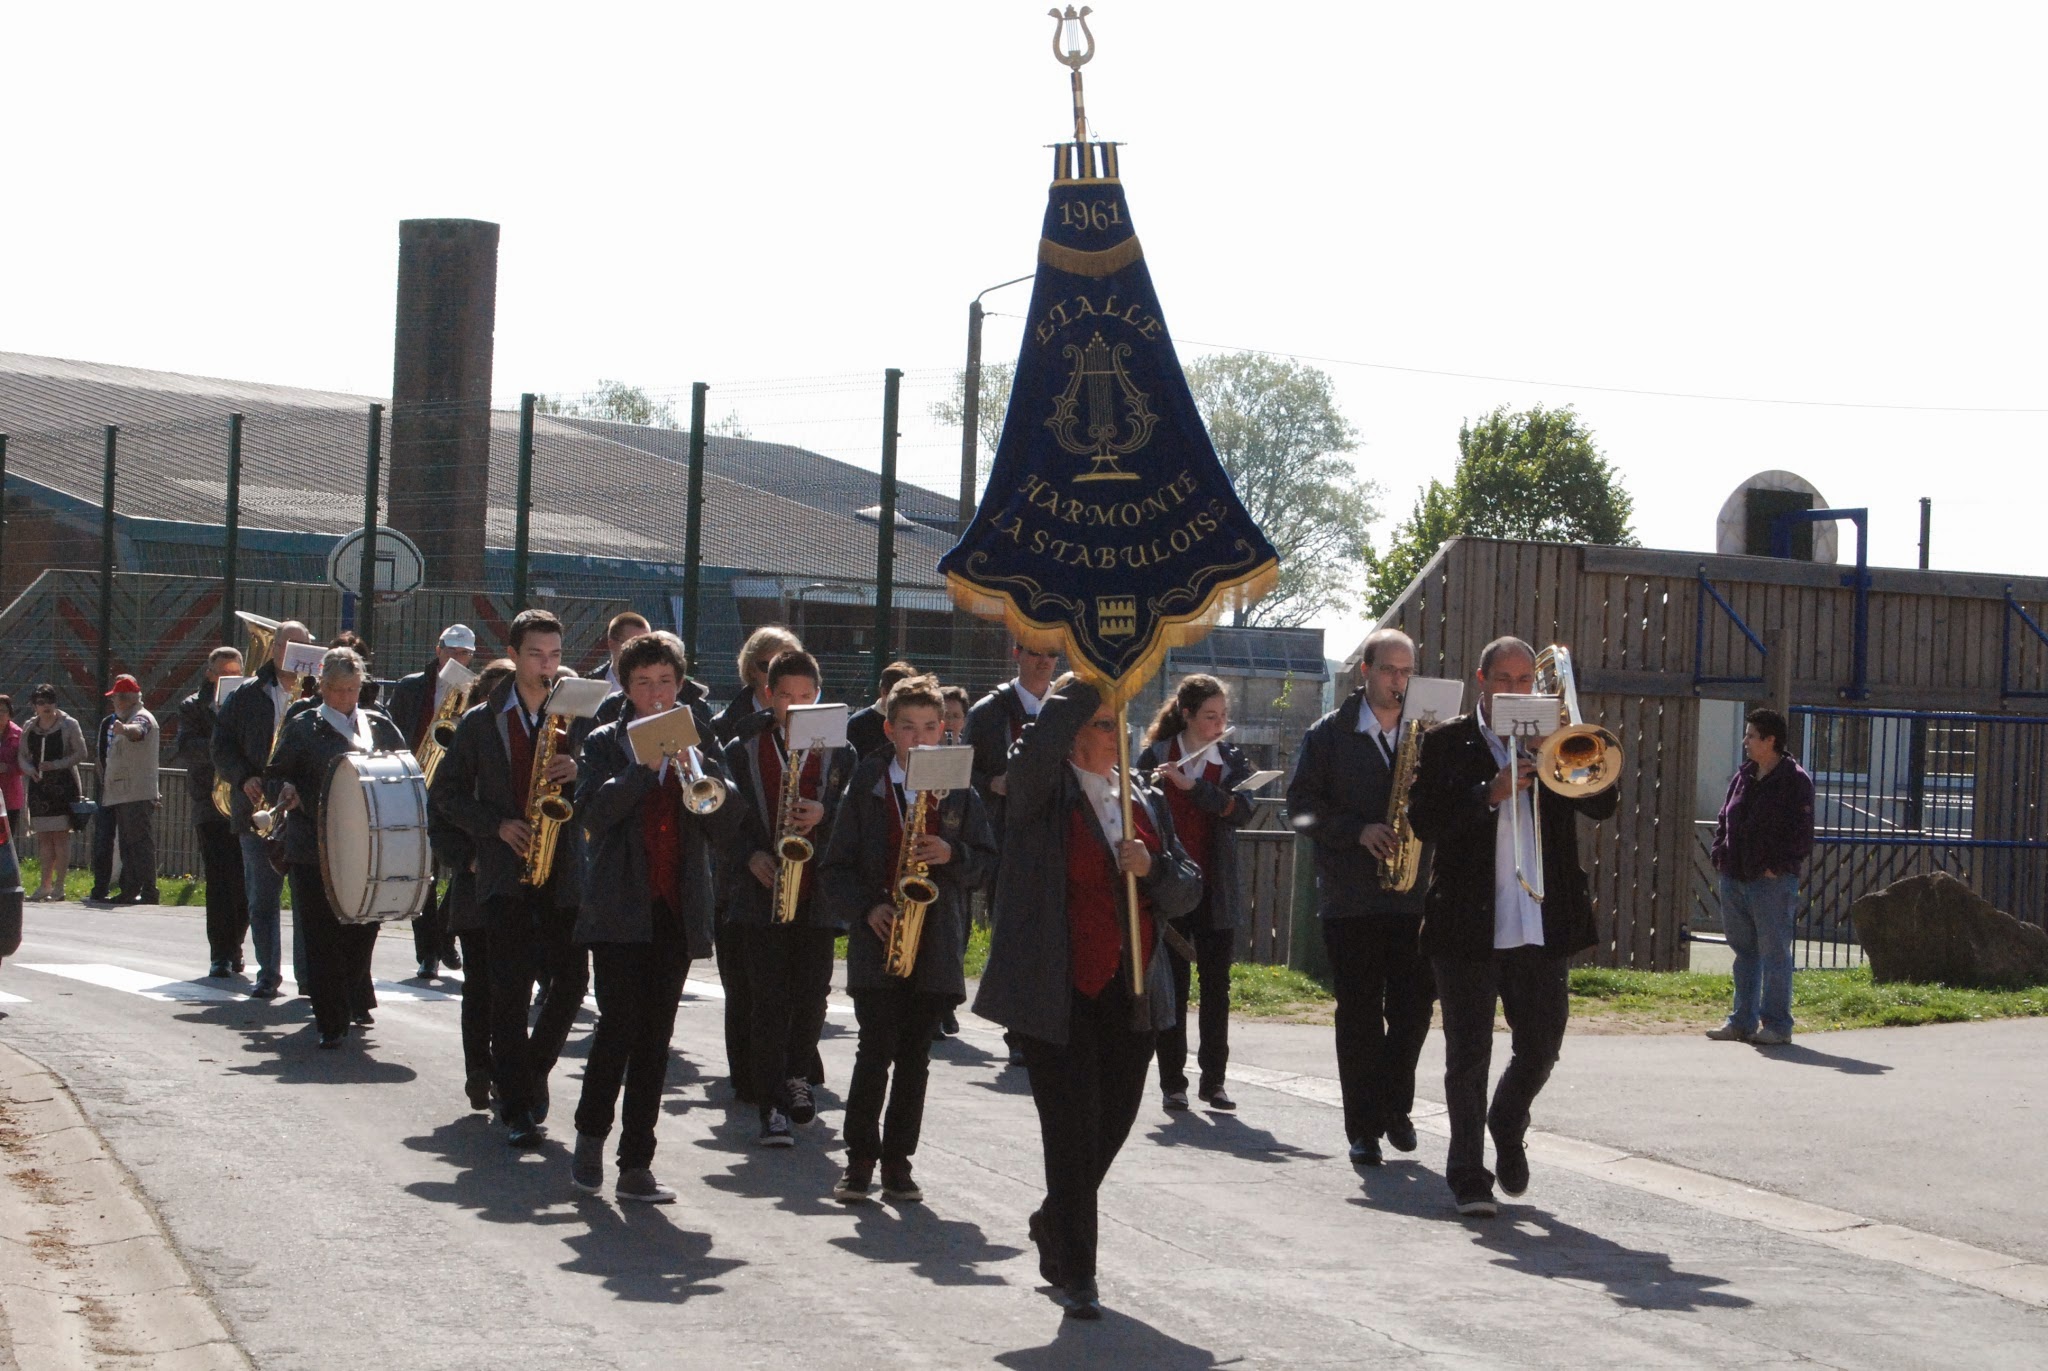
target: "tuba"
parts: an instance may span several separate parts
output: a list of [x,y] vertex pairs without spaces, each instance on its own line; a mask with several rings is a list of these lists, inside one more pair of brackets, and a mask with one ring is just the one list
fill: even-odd
[[[550,880],[563,827],[573,818],[574,808],[559,782],[549,781],[545,775],[566,738],[570,715],[546,713],[536,745],[530,778],[530,798],[525,818],[532,832],[521,875],[521,883],[530,887],[544,887]],[[576,676],[572,669],[562,668],[556,682]]]
[[917,838],[923,835],[935,791],[918,791],[909,816],[904,822],[896,879],[893,884],[895,912],[884,951],[884,972],[891,977],[908,978],[915,968],[926,912],[940,894],[929,873],[929,866],[913,856]]
[[[1582,721],[1570,648],[1555,644],[1543,648],[1536,660],[1535,695],[1556,698],[1559,727],[1541,739],[1534,754],[1535,780],[1566,799],[1586,798],[1605,792],[1619,781],[1625,755],[1617,735],[1599,725]],[[1539,903],[1545,898],[1543,845],[1540,822],[1533,833],[1535,873],[1522,870],[1518,796],[1510,795],[1510,813],[1517,877],[1525,891]]]
[[795,918],[805,868],[815,852],[813,844],[793,829],[794,809],[800,799],[801,776],[809,759],[811,748],[786,753],[776,821],[776,873],[771,902],[772,921],[778,924],[792,923]]
[[[247,626],[251,648],[244,661],[256,662],[269,657],[280,622],[237,609],[236,615]],[[217,776],[210,796],[214,807],[223,818],[233,819],[232,805],[233,787]]]

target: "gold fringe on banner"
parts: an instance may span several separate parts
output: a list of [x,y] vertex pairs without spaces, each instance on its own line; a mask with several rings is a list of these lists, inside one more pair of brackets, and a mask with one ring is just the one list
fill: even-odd
[[1118,678],[1103,677],[1074,647],[1073,629],[1065,621],[1036,621],[1021,611],[1009,595],[985,589],[956,572],[947,574],[947,589],[957,607],[982,619],[1003,623],[1018,644],[1039,651],[1057,651],[1066,656],[1070,669],[1096,687],[1112,709],[1127,705],[1163,667],[1169,651],[1199,642],[1218,626],[1224,616],[1255,604],[1277,588],[1279,565],[1275,559],[1237,577],[1213,586],[1196,609],[1186,614],[1164,616],[1144,654]]
[[1092,278],[1104,278],[1124,269],[1142,259],[1140,240],[1134,235],[1115,246],[1098,251],[1087,251],[1064,246],[1042,237],[1038,252],[1039,262],[1066,273]]

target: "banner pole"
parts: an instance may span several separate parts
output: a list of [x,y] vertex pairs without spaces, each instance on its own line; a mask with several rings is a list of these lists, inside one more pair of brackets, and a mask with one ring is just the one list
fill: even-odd
[[[1130,960],[1131,988],[1135,1004],[1142,1006],[1146,982],[1141,918],[1136,873],[1124,871],[1126,914],[1132,956]],[[1119,788],[1123,837],[1128,841],[1135,836],[1133,817],[1133,790],[1128,719],[1128,703],[1119,706],[1117,718],[1120,781]]]

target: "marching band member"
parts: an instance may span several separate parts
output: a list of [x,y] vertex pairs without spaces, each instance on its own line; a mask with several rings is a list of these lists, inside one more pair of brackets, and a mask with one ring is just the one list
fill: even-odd
[[[847,985],[855,1004],[859,1038],[846,1107],[847,1166],[832,1194],[844,1203],[865,1201],[879,1162],[883,1196],[905,1203],[922,1200],[910,1167],[921,1129],[933,1029],[964,997],[964,897],[993,869],[995,848],[978,795],[969,787],[928,802],[925,820],[917,833],[905,832],[917,798],[904,789],[912,748],[938,744],[943,734],[943,702],[934,678],[910,675],[894,685],[885,703],[885,736],[891,750],[867,755],[853,774],[820,867],[820,898],[848,928]],[[897,911],[897,888],[907,842],[912,859],[926,866],[939,898],[927,909],[911,975],[903,979],[886,974],[884,952]]]
[[221,678],[242,675],[242,654],[231,646],[218,646],[210,652],[202,687],[179,704],[176,758],[185,768],[190,789],[193,824],[199,840],[206,891],[206,923],[210,957],[209,978],[223,978],[242,970],[244,945],[249,923],[240,851],[228,818],[220,814],[212,799],[215,777],[211,756],[211,740],[219,716],[215,693]]
[[[621,652],[615,666],[628,698],[617,720],[594,730],[586,741],[575,806],[589,849],[586,890],[575,938],[590,951],[600,1015],[591,1043],[576,1119],[577,1139],[570,1175],[576,1188],[596,1194],[603,1182],[603,1152],[624,1087],[616,1192],[619,1200],[668,1204],[677,1196],[652,1175],[656,1126],[679,996],[691,962],[710,953],[714,915],[712,852],[740,822],[740,805],[723,803],[706,815],[685,807],[685,760],[669,756],[648,764],[636,760],[626,733],[630,722],[672,710],[685,677],[685,654],[678,638],[658,631],[634,638]],[[719,760],[699,752],[688,764],[730,796],[731,785]]]
[[[824,1018],[839,924],[815,896],[815,860],[805,863],[795,919],[774,923],[771,905],[778,863],[775,854],[788,753],[786,746],[788,710],[817,702],[820,686],[819,664],[807,653],[797,649],[776,655],[766,675],[770,710],[726,746],[726,764],[740,791],[744,820],[732,852],[721,934],[735,942],[752,1002],[743,1073],[735,1062],[735,1086],[760,1112],[762,1146],[788,1147],[796,1141],[789,1125],[809,1123],[816,1115],[810,1077]],[[812,841],[814,853],[823,850],[854,759],[850,746],[831,751],[813,748],[800,775],[789,830]]]
[[1382,888],[1379,863],[1396,855],[1397,837],[1388,820],[1404,698],[1413,670],[1413,640],[1394,628],[1373,631],[1363,644],[1363,686],[1306,731],[1286,799],[1291,824],[1313,843],[1319,917],[1336,997],[1335,1046],[1351,1162],[1375,1167],[1382,1164],[1381,1136],[1403,1153],[1418,1146],[1411,1117],[1416,1065],[1430,1026],[1435,980],[1419,945],[1424,885],[1400,893]]
[[[460,1020],[465,1072],[465,1093],[471,1109],[481,1112],[491,1110],[493,1073],[491,1047],[491,966],[482,910],[476,899],[476,845],[469,835],[429,804],[429,839],[437,868],[449,872],[447,892],[443,902],[449,938],[458,940],[465,970],[462,982]],[[487,698],[516,673],[510,658],[499,658],[486,665],[472,684],[473,698]]]
[[[573,825],[566,830],[547,885],[527,886],[522,877],[532,832],[529,821],[536,758],[548,720],[543,710],[561,664],[562,625],[549,611],[528,609],[515,617],[508,636],[515,674],[463,715],[430,790],[435,813],[468,833],[476,848],[476,894],[489,942],[493,1079],[510,1144],[521,1148],[539,1145],[548,1105],[547,1082],[588,986],[588,958],[574,942],[574,918],[581,893]],[[573,784],[578,763],[559,750],[546,768],[546,781]],[[540,1005],[529,1036],[528,1007],[536,980],[541,984]]]
[[780,653],[803,650],[795,634],[777,624],[757,628],[747,639],[738,656],[740,689],[715,720],[716,737],[721,744],[731,743],[745,719],[769,709],[767,673],[774,660]]
[[[1577,817],[1605,820],[1618,809],[1617,789],[1573,799],[1534,785],[1535,766],[1526,756],[1514,754],[1489,724],[1492,702],[1500,695],[1533,692],[1537,653],[1521,639],[1503,636],[1488,644],[1481,653],[1476,711],[1435,728],[1425,736],[1408,810],[1415,836],[1436,845],[1421,929],[1421,948],[1431,959],[1442,1008],[1446,1053],[1445,1088],[1451,1135],[1446,1177],[1461,1215],[1487,1217],[1497,1213],[1493,1181],[1511,1198],[1523,1195],[1530,1180],[1524,1140],[1532,1105],[1556,1062],[1569,1014],[1567,958],[1596,942],[1589,890],[1578,856]],[[1486,1099],[1496,1002],[1510,1025],[1512,1055],[1489,1107]],[[1516,874],[1536,867],[1533,846],[1540,823],[1545,897],[1539,904]],[[1496,1172],[1485,1169],[1483,1130],[1491,1132],[1496,1148]],[[1512,843],[1510,803],[1521,807],[1519,854]]]
[[967,740],[968,718],[971,704],[966,687],[948,684],[941,686],[940,691],[944,704],[944,731],[947,742],[965,744]]
[[337,1048],[345,1038],[352,1018],[367,1025],[369,1004],[363,996],[369,984],[378,923],[342,924],[329,905],[323,876],[320,837],[322,792],[330,762],[344,753],[401,750],[405,739],[387,717],[358,703],[366,673],[363,659],[349,647],[336,647],[324,655],[319,678],[323,703],[288,719],[264,773],[278,788],[278,805],[285,813],[284,846],[292,880],[295,924],[305,930],[308,987],[321,1049]]
[[916,668],[906,661],[897,660],[884,667],[878,678],[878,692],[873,703],[851,713],[847,723],[847,738],[857,757],[863,758],[887,745],[885,724],[887,700],[891,691],[901,681],[918,674]]
[[1250,815],[1251,801],[1234,790],[1254,769],[1238,747],[1222,739],[1229,726],[1229,697],[1223,682],[1204,673],[1185,676],[1152,725],[1136,769],[1156,773],[1156,785],[1172,811],[1175,831],[1186,853],[1202,872],[1202,902],[1173,925],[1197,952],[1194,968],[1170,945],[1168,951],[1175,991],[1176,1021],[1158,1037],[1158,1066],[1164,1109],[1187,1110],[1187,1008],[1193,972],[1198,974],[1201,993],[1198,1097],[1216,1111],[1236,1108],[1224,1086],[1228,1056],[1230,973],[1241,909],[1234,835]]
[[252,946],[259,969],[252,995],[256,998],[274,998],[282,989],[281,902],[284,876],[270,862],[263,837],[253,829],[250,816],[267,802],[263,776],[286,712],[298,694],[298,677],[283,670],[284,655],[291,644],[312,642],[306,625],[289,619],[279,625],[273,637],[270,660],[236,690],[221,709],[212,738],[211,755],[217,775],[233,787],[232,824],[240,842]]
[[[1173,1022],[1172,981],[1161,952],[1157,921],[1187,915],[1201,900],[1200,876],[1175,839],[1171,809],[1142,785],[1132,788],[1134,833],[1123,832],[1117,777],[1118,716],[1087,683],[1071,678],[1046,698],[1042,711],[1007,759],[1007,835],[996,887],[993,945],[975,1002],[976,1012],[1012,1030],[1023,1053],[1041,1129],[1047,1196],[1029,1224],[1045,1280],[1058,1287],[1069,1317],[1100,1318],[1096,1281],[1097,1193],[1136,1116],[1158,1032]],[[1121,872],[1138,876],[1142,928],[1138,951],[1148,1011],[1145,1027],[1135,1027]]]
[[[391,691],[389,713],[415,754],[419,754],[451,687],[440,680],[440,672],[450,660],[469,667],[476,652],[475,632],[465,624],[448,625],[439,636],[435,658],[426,669],[401,677]],[[430,885],[423,909],[413,923],[414,951],[420,980],[434,979],[441,965],[457,971],[464,965],[454,934],[449,930],[447,915],[434,885]]]

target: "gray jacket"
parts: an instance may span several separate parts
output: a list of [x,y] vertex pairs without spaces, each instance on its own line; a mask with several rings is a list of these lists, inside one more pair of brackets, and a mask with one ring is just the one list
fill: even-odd
[[[975,1000],[975,1012],[1017,1032],[1060,1046],[1067,1043],[1073,990],[1065,893],[1070,815],[1079,811],[1098,842],[1109,844],[1068,761],[1074,739],[1096,711],[1100,697],[1093,687],[1075,680],[1050,698],[1007,758],[1008,789],[1002,859],[994,895],[994,929],[990,957]],[[1151,903],[1157,925],[1192,911],[1201,900],[1201,875],[1177,842],[1167,804],[1141,787],[1134,792],[1161,839],[1162,855],[1138,884]],[[1152,1028],[1163,1031],[1176,1022],[1176,1006],[1161,934],[1147,955],[1146,984]]]
[[[159,765],[161,731],[153,713],[140,706],[125,720],[110,712],[99,724],[99,804],[104,807],[133,803],[154,803],[160,800]],[[115,731],[115,724],[133,724],[138,722],[146,726],[145,736],[138,741]]]

